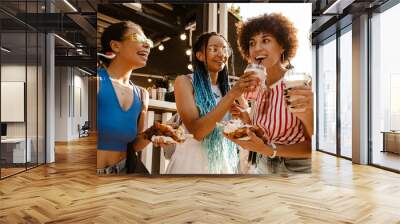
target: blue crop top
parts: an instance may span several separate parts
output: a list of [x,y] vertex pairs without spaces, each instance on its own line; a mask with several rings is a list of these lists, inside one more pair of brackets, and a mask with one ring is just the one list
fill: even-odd
[[127,144],[135,139],[137,135],[137,131],[138,119],[142,109],[142,104],[139,96],[140,94],[140,88],[134,85],[133,97],[134,97],[131,107],[126,111],[122,110],[110,78],[105,68],[98,71],[99,83],[99,91],[97,97],[97,127],[98,131],[97,146],[98,150],[125,151],[127,150]]

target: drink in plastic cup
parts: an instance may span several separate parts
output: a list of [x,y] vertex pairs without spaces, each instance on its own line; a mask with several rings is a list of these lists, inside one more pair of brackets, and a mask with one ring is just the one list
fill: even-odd
[[[298,87],[302,87],[309,86],[311,82],[311,76],[307,74],[303,73],[299,73],[299,74],[286,74],[283,80],[285,85],[285,89]],[[304,96],[298,96],[294,95],[290,97],[291,101],[299,99],[306,97]],[[303,112],[306,110],[304,109],[293,109],[289,107],[288,107],[291,112]]]
[[262,90],[266,88],[266,83],[265,85],[267,73],[266,72],[266,68],[261,64],[248,64],[244,72],[244,73],[249,72],[253,72],[257,75],[261,82],[261,86],[254,91],[246,94],[248,96],[248,100],[255,100],[257,96],[258,91]]

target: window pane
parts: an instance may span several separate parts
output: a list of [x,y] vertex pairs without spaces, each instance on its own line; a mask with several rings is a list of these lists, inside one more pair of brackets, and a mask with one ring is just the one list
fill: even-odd
[[318,76],[318,110],[318,149],[332,153],[336,153],[336,42],[334,37],[333,40],[323,45],[319,45],[318,63],[319,67]]
[[38,164],[42,164],[45,163],[45,62],[46,58],[45,47],[45,34],[40,33],[38,39],[39,37],[38,50],[38,56],[39,60],[38,69],[38,122]]
[[2,178],[25,170],[25,163],[30,161],[31,146],[31,141],[26,141],[25,99],[27,66],[26,65],[26,35],[25,31],[17,32],[1,32],[1,48],[7,50],[1,50],[1,122],[3,127],[1,143],[1,156],[0,161]]
[[37,54],[37,32],[27,32],[28,44],[28,51],[27,74],[27,100],[26,98],[27,106],[27,134],[28,142],[30,142],[30,149],[31,153],[29,154],[28,167],[33,167],[37,165],[37,150],[38,146],[37,141],[37,121],[38,123],[37,114],[37,106],[38,102],[37,91],[37,75],[38,71],[37,64],[38,59]]
[[341,137],[341,155],[347,157],[352,158],[352,34],[351,30],[344,34],[340,38],[340,65],[341,71],[340,76],[340,103]]
[[[1,25],[0,32],[1,58],[0,62],[1,70],[1,109],[2,133],[0,167],[0,177],[2,178],[35,166],[39,163],[44,163],[45,159],[45,87],[44,64],[45,66],[45,36],[34,28],[25,24],[23,20],[35,20],[39,18],[33,14],[44,12],[45,0],[37,1],[33,1],[17,0],[13,1],[8,0],[6,1],[1,1],[1,7],[7,8],[8,14],[4,12],[0,12],[0,16],[4,22]],[[32,21],[34,25],[39,21]],[[16,14],[15,18],[11,16]]]
[[398,54],[400,51],[400,45],[397,43],[400,38],[400,33],[392,27],[398,27],[398,21],[400,21],[400,3],[392,8],[380,14],[375,14],[371,20],[372,26],[372,78],[371,82],[372,90],[372,153],[372,163],[398,170],[400,170],[400,157],[398,153],[400,153],[400,132],[392,132],[390,131],[400,130],[400,107],[399,103],[400,89],[400,69],[398,59]]

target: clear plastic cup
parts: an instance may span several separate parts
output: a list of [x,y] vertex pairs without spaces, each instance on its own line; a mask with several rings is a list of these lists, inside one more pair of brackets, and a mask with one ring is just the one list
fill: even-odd
[[244,72],[244,73],[249,72],[255,72],[259,79],[261,84],[259,88],[256,88],[256,90],[252,92],[247,93],[246,95],[248,96],[247,99],[250,100],[256,100],[257,95],[258,91],[263,90],[266,88],[266,79],[267,75],[266,68],[261,64],[257,64],[251,63],[253,64],[248,64]]
[[[298,73],[296,74],[288,74],[284,76],[283,81],[285,85],[285,89],[293,88],[298,87],[302,87],[309,86],[311,82],[311,78],[312,79],[310,75],[305,73]],[[303,98],[306,96],[301,96],[293,95],[290,97],[290,101],[292,101]],[[306,110],[304,109],[296,109],[288,107],[290,112],[303,112]]]

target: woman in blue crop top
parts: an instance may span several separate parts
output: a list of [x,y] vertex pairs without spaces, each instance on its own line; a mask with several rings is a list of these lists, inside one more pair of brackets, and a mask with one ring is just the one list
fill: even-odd
[[127,156],[127,147],[128,143],[133,142],[133,147],[135,151],[139,151],[145,148],[150,142],[143,131],[146,118],[148,99],[148,92],[144,89],[133,84],[130,80],[130,76],[133,70],[144,67],[146,64],[152,43],[144,34],[142,28],[138,25],[132,22],[124,21],[112,25],[106,28],[101,36],[102,51],[104,59],[105,68],[99,69],[98,74],[97,120],[98,130],[97,159],[97,170],[99,174],[107,173],[122,173],[125,169],[125,164]]

